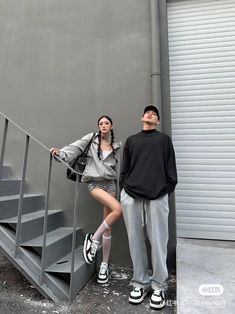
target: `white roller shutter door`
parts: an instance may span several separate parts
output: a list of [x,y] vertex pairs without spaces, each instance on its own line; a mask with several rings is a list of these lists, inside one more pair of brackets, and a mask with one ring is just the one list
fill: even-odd
[[177,236],[184,237],[235,240],[235,1],[229,0],[171,0],[167,2],[168,18],[170,75],[173,139],[176,153],[179,181],[176,191]]

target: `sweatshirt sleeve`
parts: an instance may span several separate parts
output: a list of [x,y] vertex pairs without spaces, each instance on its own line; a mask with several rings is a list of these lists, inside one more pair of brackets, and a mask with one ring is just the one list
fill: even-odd
[[89,133],[80,139],[60,149],[60,158],[66,162],[67,162],[71,163],[76,157],[82,153],[82,152],[86,147],[93,135],[93,133]]
[[178,181],[177,176],[177,172],[176,165],[174,148],[172,142],[170,138],[168,138],[168,152],[167,171],[167,176],[168,190],[168,194],[172,193],[173,192]]
[[126,176],[129,169],[130,161],[129,155],[128,142],[128,138],[124,146],[123,153],[122,163],[121,167],[120,178],[119,182],[120,190],[121,191],[124,186]]

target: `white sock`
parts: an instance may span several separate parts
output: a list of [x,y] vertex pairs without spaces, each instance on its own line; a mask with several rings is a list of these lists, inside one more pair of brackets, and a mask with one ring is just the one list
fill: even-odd
[[97,230],[94,234],[92,238],[93,240],[100,241],[101,236],[105,233],[105,231],[109,230],[110,228],[106,222],[105,219],[100,226],[99,226]]

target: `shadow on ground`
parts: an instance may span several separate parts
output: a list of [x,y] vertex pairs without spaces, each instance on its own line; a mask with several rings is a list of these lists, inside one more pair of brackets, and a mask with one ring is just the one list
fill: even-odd
[[170,274],[167,306],[163,310],[159,311],[151,310],[149,306],[150,296],[146,297],[142,304],[138,305],[132,305],[128,303],[128,296],[131,289],[129,285],[132,273],[131,269],[113,265],[111,267],[111,280],[109,284],[103,285],[96,284],[95,278],[91,279],[88,283],[76,297],[72,304],[65,303],[61,304],[56,304],[50,300],[45,299],[37,291],[10,263],[0,252],[0,313],[9,314],[27,314],[31,313],[44,314],[50,313],[59,314],[61,313],[66,314],[104,314],[108,313],[117,314],[128,314],[157,313],[172,314],[176,313],[175,298],[176,300],[176,283],[174,274]]

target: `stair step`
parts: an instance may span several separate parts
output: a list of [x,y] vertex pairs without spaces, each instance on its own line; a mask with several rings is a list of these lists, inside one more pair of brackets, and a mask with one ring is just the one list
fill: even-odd
[[11,229],[9,225],[6,226],[0,225],[0,246],[2,249],[5,245],[10,251],[14,251],[15,245],[15,231]]
[[[68,228],[62,227],[56,229],[53,231],[47,233],[46,244],[44,254],[44,262],[45,268],[53,264],[65,255],[71,252],[72,244],[73,228]],[[38,252],[39,255],[42,255],[43,237],[42,235],[21,244],[22,247],[31,247]],[[81,228],[77,228],[76,233],[76,247],[82,244],[84,239],[84,235]]]
[[52,296],[49,296],[56,301],[55,299],[55,295],[59,300],[56,303],[67,302],[69,301],[69,296],[70,286],[69,282],[68,282],[62,278],[61,278],[57,275],[55,275],[51,273],[45,273],[44,278],[44,284],[48,289],[52,291]]
[[[72,228],[61,227],[48,233],[47,234],[46,241],[46,245],[48,246],[58,241],[71,234],[72,234]],[[33,239],[29,241],[22,243],[21,246],[41,247],[42,247],[43,243],[43,236],[39,236],[39,237]]]
[[40,267],[41,267],[41,256],[40,256],[34,251],[30,248],[22,248],[22,246],[20,249],[20,253],[24,253],[20,255],[22,255],[26,256],[31,259],[34,263]]
[[1,249],[4,253],[4,254],[10,261],[26,278],[45,298],[48,298],[49,292],[47,287],[42,287],[38,281],[37,278],[34,273],[32,273],[25,263],[24,264],[20,258],[15,258],[12,250],[8,249],[10,248],[4,245],[0,247],[2,248]]
[[0,227],[4,229],[7,234],[14,240],[15,238],[15,231],[9,226],[8,225],[4,226],[0,225]]
[[[17,216],[18,210],[19,198],[21,197],[18,195],[13,195],[11,196],[1,196],[0,199],[0,220],[5,219],[11,217]],[[23,204],[23,208],[22,210],[23,214],[31,213],[33,208],[34,209],[33,211],[43,210],[45,199],[43,195],[41,194],[26,194],[25,196],[24,194]]]
[[1,180],[0,181],[0,196],[13,195],[18,194],[20,190],[20,186],[21,180],[17,179],[3,179]]
[[[22,215],[21,226],[22,230],[21,235],[21,242],[23,243],[37,237],[42,235],[43,231],[44,218],[45,212],[44,210],[39,210],[39,211],[28,214]],[[63,212],[60,210],[51,210],[48,212],[48,216],[47,231],[49,232],[56,229],[57,228],[61,227],[63,224]],[[12,228],[16,229],[17,227],[18,218],[16,215],[15,217],[11,217],[6,219],[1,219],[0,222],[2,224],[8,224],[12,226]]]
[[[70,273],[71,271],[71,253],[70,253],[63,257],[55,263],[47,268],[46,271],[47,272],[62,273]],[[84,259],[83,256],[83,246],[79,246],[75,251],[75,260],[74,269],[75,273],[83,264],[86,264]]]
[[[83,257],[83,246],[81,246],[75,250],[74,269],[73,279],[72,286],[72,297],[73,299],[76,295],[82,288],[86,283],[94,274],[96,267],[96,262],[89,265],[87,265]],[[65,293],[65,294],[69,295],[69,288],[66,284],[66,280],[62,281],[61,282],[60,278],[71,278],[71,253],[65,256],[49,267],[45,271],[45,278],[54,278],[54,287],[57,286],[60,291]],[[97,253],[99,257],[101,250],[99,249]],[[50,281],[48,279],[46,284],[50,285]]]
[[[20,195],[18,194],[14,194],[16,195],[1,196],[0,198],[0,202],[7,201],[15,200],[19,200]],[[40,194],[24,194],[24,199],[32,198],[37,197],[41,197],[44,195]]]
[[[5,201],[15,200],[19,200],[20,195],[18,194],[14,195],[2,196],[0,198],[0,202],[4,201],[7,200]],[[24,199],[34,197],[40,197],[38,196],[42,197],[44,195],[40,194],[24,194]]]
[[41,273],[41,256],[38,255],[35,251],[30,248],[24,248],[20,247],[19,250],[18,260],[19,258],[25,266],[26,267],[29,269],[32,274],[33,272],[35,279],[36,277],[38,282],[39,282]]
[[2,174],[1,176],[3,179],[7,179],[11,176],[12,172],[10,166],[8,164],[4,164],[2,170]]
[[[44,217],[45,213],[45,211],[44,210],[41,210],[27,214],[22,215],[22,219],[21,222],[23,223],[39,218]],[[2,219],[1,218],[0,223],[3,223],[14,224],[18,222],[18,216],[14,216],[6,219]],[[53,214],[61,212],[61,210],[51,210],[49,211],[48,212],[48,216],[53,215]]]
[[[22,209],[21,226],[18,225],[18,209],[20,197],[20,191],[21,179],[11,178],[12,174],[11,167],[7,164],[3,164],[0,180],[0,249],[11,262],[37,289],[45,298],[49,297],[56,302],[69,301],[74,298],[79,291],[95,272],[96,264],[87,265],[83,258],[83,247],[84,235],[81,228],[77,228],[76,233],[76,242],[74,270],[73,277],[71,275],[71,252],[73,233],[73,228],[64,227],[64,219],[62,210],[49,210],[48,215],[46,242],[45,250],[42,250],[43,244],[43,232],[45,213],[45,195],[39,194],[26,194],[27,184],[24,191]],[[19,247],[16,253],[16,231],[20,231],[19,238]],[[41,279],[43,279],[43,283],[41,285]]]

